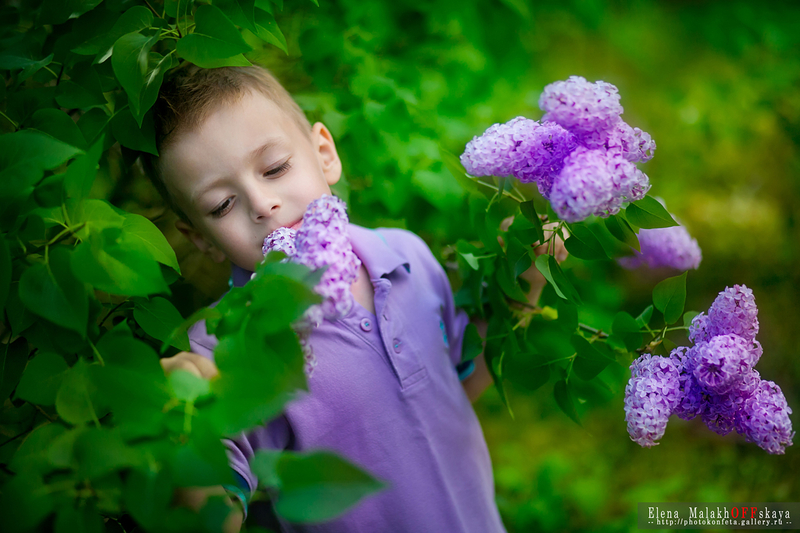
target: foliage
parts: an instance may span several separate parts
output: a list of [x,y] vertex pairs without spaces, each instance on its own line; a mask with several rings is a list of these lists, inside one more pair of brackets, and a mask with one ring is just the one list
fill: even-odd
[[[276,71],[309,115],[332,129],[348,175],[335,192],[349,201],[355,223],[407,227],[422,235],[448,267],[460,305],[490,320],[486,353],[497,387],[479,408],[496,465],[499,507],[510,531],[588,529],[626,530],[632,501],[643,498],[733,500],[798,499],[785,482],[786,463],[759,459],[740,446],[698,437],[679,424],[673,446],[641,451],[624,435],[620,387],[633,354],[645,349],[660,353],[685,340],[686,306],[702,309],[725,284],[746,283],[764,296],[765,353],[783,354],[764,371],[791,380],[800,370],[791,354],[797,255],[794,217],[798,207],[796,151],[799,117],[796,9],[782,5],[763,11],[745,2],[703,4],[570,2],[560,7],[528,2],[333,2],[225,1],[45,0],[3,9],[0,162],[0,303],[5,311],[0,384],[4,523],[19,530],[81,528],[122,530],[218,529],[228,510],[220,501],[211,502],[199,517],[168,505],[173,487],[231,482],[219,437],[256,425],[279,411],[291,390],[304,386],[300,352],[287,324],[310,303],[307,272],[267,263],[246,290],[232,291],[216,307],[182,320],[210,297],[198,297],[179,274],[195,279],[194,264],[165,229],[178,254],[146,215],[164,229],[169,218],[156,218],[160,205],[139,177],[135,151],[155,151],[148,112],[164,76],[184,58],[208,67],[257,61]],[[570,258],[561,266],[547,254],[535,259],[530,244],[544,239],[539,213],[556,219],[533,190],[502,180],[473,180],[465,175],[454,154],[490,124],[521,114],[538,119],[535,101],[544,85],[574,73],[618,84],[624,107],[659,143],[659,153],[646,169],[657,193],[699,238],[706,263],[692,276],[625,274],[608,259],[638,248],[637,228],[673,224],[650,198],[609,219],[568,225]],[[286,486],[280,472],[290,473],[288,517],[332,516],[378,485],[332,458],[287,459],[261,462],[273,496]],[[215,355],[222,374],[210,383],[179,371],[165,378],[156,358],[186,348],[186,326],[204,317],[222,340]],[[239,306],[261,284],[285,291],[285,316]],[[536,308],[521,305],[527,286],[519,274],[533,264],[550,282]],[[353,478],[362,482],[335,509],[315,508],[313,502]],[[693,488],[697,473],[711,480],[727,467],[753,481],[750,491],[731,478]],[[252,364],[274,379],[255,397],[242,397],[257,373],[242,371]],[[335,465],[339,479],[322,479],[314,461]],[[480,339],[472,330],[464,357],[475,357]],[[656,458],[683,470],[647,472]],[[516,424],[511,428],[503,411],[513,407]],[[500,230],[504,217],[515,215],[508,230]]]
[[[229,507],[214,499],[198,515],[169,505],[175,488],[234,484],[221,437],[235,435],[277,415],[294,390],[305,388],[301,349],[290,326],[318,297],[311,290],[320,277],[302,266],[266,261],[246,288],[232,290],[216,307],[203,309],[185,321],[171,300],[171,289],[182,273],[175,252],[152,220],[88,196],[98,173],[121,147],[123,159],[130,165],[137,151],[156,153],[150,113],[165,74],[185,59],[205,67],[250,64],[241,54],[251,50],[239,27],[285,50],[285,41],[272,16],[275,3],[230,1],[207,5],[166,1],[162,3],[80,1],[5,9],[3,20],[3,50],[0,67],[6,70],[4,128],[10,131],[0,136],[3,193],[0,250],[3,307],[2,400],[3,516],[7,530],[131,530],[134,523],[148,531],[220,530]],[[275,489],[277,511],[290,520],[321,520],[331,518],[383,485],[331,453],[279,457],[277,475],[263,478],[263,484]],[[186,329],[201,317],[221,341],[215,353],[220,378],[208,381],[181,370],[164,377],[155,348],[168,355],[190,349]],[[253,295],[270,293],[270,300]]]

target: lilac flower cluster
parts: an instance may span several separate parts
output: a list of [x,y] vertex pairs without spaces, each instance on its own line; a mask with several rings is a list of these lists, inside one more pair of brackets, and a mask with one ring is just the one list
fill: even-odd
[[794,434],[789,416],[792,412],[779,386],[770,381],[763,380],[754,368],[762,354],[762,347],[755,339],[758,329],[757,310],[752,292],[747,286],[734,285],[721,292],[706,314],[701,314],[694,318],[690,327],[691,347],[678,347],[667,357],[644,355],[631,364],[632,376],[626,389],[625,405],[626,419],[631,439],[643,446],[653,446],[663,434],[668,417],[673,413],[686,421],[700,416],[709,429],[723,436],[735,430],[771,454],[784,454],[786,446],[791,446]]
[[623,268],[634,269],[646,264],[649,268],[667,267],[679,270],[697,269],[702,259],[702,254],[696,239],[692,238],[684,226],[674,226],[666,228],[641,229],[638,235],[641,251],[636,251],[634,256],[619,258],[618,261]]
[[579,76],[572,76],[568,80],[556,82],[545,87],[539,101],[540,108],[546,112],[540,122],[519,116],[504,124],[494,124],[480,137],[475,137],[467,145],[460,159],[467,172],[475,176],[513,176],[525,183],[536,182],[541,194],[550,201],[557,214],[567,222],[577,222],[591,215],[606,216],[619,212],[623,203],[642,199],[650,187],[648,177],[635,167],[635,163],[648,161],[653,156],[656,146],[650,135],[637,128],[632,128],[619,117],[623,112],[617,87],[602,81],[591,83]]
[[322,268],[326,268],[319,283],[314,290],[324,298],[322,302],[309,308],[295,328],[299,333],[306,360],[306,373],[310,375],[316,363],[307,337],[313,327],[318,327],[324,319],[335,320],[344,316],[351,310],[354,301],[349,287],[356,280],[361,263],[353,251],[347,229],[348,219],[345,202],[333,196],[325,195],[310,203],[303,217],[303,222],[299,230],[280,228],[272,232],[264,241],[262,250],[265,255],[271,251],[280,251],[286,253],[290,261],[306,265],[314,270]]

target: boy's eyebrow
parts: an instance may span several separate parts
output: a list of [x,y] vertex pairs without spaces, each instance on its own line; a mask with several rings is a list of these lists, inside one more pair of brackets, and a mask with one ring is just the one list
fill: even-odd
[[[257,148],[251,152],[250,157],[251,160],[256,159],[265,153],[279,145],[283,144],[282,139],[271,139],[264,143],[261,147]],[[212,182],[198,190],[193,195],[193,203],[197,203],[202,196],[208,191],[216,187],[220,182],[226,180],[225,176],[214,180]]]

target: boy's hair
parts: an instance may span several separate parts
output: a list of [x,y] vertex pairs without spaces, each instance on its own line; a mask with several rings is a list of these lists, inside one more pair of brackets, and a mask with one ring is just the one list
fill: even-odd
[[[210,69],[201,68],[190,63],[185,63],[164,80],[157,100],[153,107],[156,147],[159,154],[183,132],[198,127],[219,105],[237,102],[248,90],[254,90],[268,98],[290,117],[304,134],[310,135],[311,125],[302,110],[276,78],[266,69],[260,66],[240,67],[225,67]],[[145,172],[169,207],[185,222],[190,223],[189,219],[177,205],[167,189],[159,164],[159,158],[149,153],[142,153],[140,157]]]

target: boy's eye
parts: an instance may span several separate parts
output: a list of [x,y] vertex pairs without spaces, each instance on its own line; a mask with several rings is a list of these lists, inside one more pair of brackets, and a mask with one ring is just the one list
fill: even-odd
[[232,198],[228,198],[214,210],[210,213],[215,217],[220,217],[227,213],[232,204]]
[[280,175],[288,170],[291,166],[290,161],[288,160],[281,165],[270,170],[265,172],[264,175],[266,177],[271,177]]

